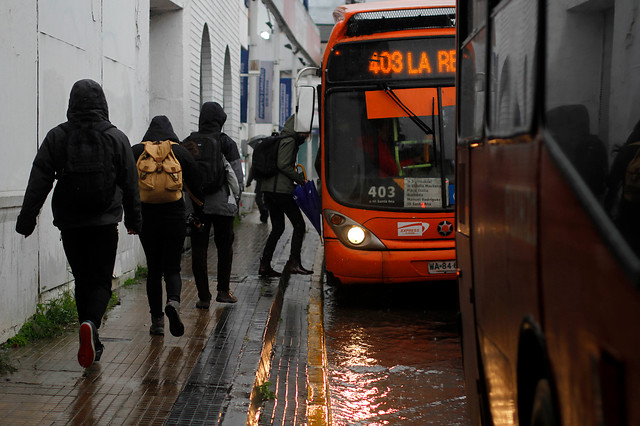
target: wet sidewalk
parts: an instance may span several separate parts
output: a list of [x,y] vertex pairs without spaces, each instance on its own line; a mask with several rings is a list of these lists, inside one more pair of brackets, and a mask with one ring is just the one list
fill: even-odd
[[[19,371],[0,377],[0,423],[12,425],[71,424],[139,424],[264,425],[329,424],[329,403],[326,393],[326,361],[322,323],[322,289],[320,278],[322,259],[320,238],[308,222],[302,255],[303,266],[314,269],[314,276],[295,275],[265,280],[257,275],[260,256],[270,227],[259,222],[257,211],[253,210],[236,228],[231,290],[240,300],[235,304],[212,303],[209,310],[196,309],[197,294],[191,272],[189,251],[183,257],[183,283],[181,311],[186,333],[180,337],[172,337],[166,325],[165,336],[149,336],[150,319],[144,284],[116,289],[122,303],[110,311],[100,330],[100,336],[105,348],[101,361],[85,370],[77,364],[78,337],[75,331],[53,340],[43,341],[10,351],[11,362]],[[288,225],[274,255],[274,269],[281,271],[288,257],[291,229]],[[215,290],[216,252],[212,237],[209,255],[210,287]]]

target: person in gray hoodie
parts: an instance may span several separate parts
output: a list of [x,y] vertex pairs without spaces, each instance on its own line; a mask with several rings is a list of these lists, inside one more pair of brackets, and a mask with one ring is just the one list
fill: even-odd
[[[109,122],[108,107],[102,87],[91,79],[76,81],[71,90],[67,114],[68,121],[50,130],[38,150],[32,167],[21,210],[16,223],[16,231],[27,238],[34,231],[38,215],[56,179],[58,180],[52,198],[53,224],[60,229],[63,247],[75,279],[75,297],[80,325],[80,344],[77,360],[85,369],[100,359],[104,349],[97,332],[111,296],[112,275],[116,258],[118,239],[117,225],[123,219],[129,234],[139,234],[142,224],[141,207],[136,166],[127,136]],[[73,162],[83,149],[71,146],[77,144],[86,148],[93,144],[102,146],[102,150],[88,150],[97,153],[88,170],[85,164]],[[98,192],[99,199],[93,197]]]
[[191,234],[192,256],[192,268],[199,298],[195,307],[208,310],[212,297],[209,287],[207,257],[210,231],[212,226],[214,230],[214,240],[218,254],[217,275],[217,292],[216,301],[222,303],[235,303],[238,299],[230,292],[230,279],[233,259],[234,219],[238,212],[238,204],[244,179],[241,161],[237,145],[229,136],[222,132],[222,127],[226,120],[227,116],[222,107],[216,102],[205,102],[201,108],[198,131],[190,134],[183,142],[183,146],[194,153],[198,150],[198,144],[211,143],[221,144],[220,148],[224,157],[224,164],[226,180],[222,186],[213,192],[204,191],[204,204],[201,208],[203,213],[197,215],[203,218],[203,222],[198,231]]
[[284,124],[281,135],[286,136],[280,140],[277,157],[277,164],[278,172],[274,176],[266,178],[261,182],[261,189],[268,209],[272,227],[263,251],[259,269],[259,276],[276,277],[282,275],[271,267],[271,261],[278,241],[284,232],[285,226],[284,215],[291,221],[293,228],[289,260],[285,266],[284,272],[291,274],[312,274],[313,271],[305,269],[301,263],[301,251],[306,227],[302,214],[292,195],[296,183],[301,184],[305,183],[304,177],[297,172],[295,166],[299,146],[306,141],[309,133],[298,133],[294,131],[294,121],[295,115],[291,115]]

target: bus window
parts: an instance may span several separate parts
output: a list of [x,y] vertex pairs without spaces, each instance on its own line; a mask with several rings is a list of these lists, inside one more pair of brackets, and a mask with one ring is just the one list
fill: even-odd
[[486,70],[485,66],[486,44],[486,30],[482,29],[472,40],[465,44],[461,53],[460,66],[460,100],[468,106],[461,112],[459,130],[459,139],[466,142],[473,140],[477,140],[482,137],[482,133],[484,122],[485,82]]
[[[637,101],[639,93],[638,89],[640,81],[632,60],[627,58],[630,52],[622,41],[623,35],[616,41],[617,28],[625,28],[631,24],[634,15],[623,2],[611,2],[600,8],[568,8],[564,4],[550,3],[547,15],[548,49],[545,118],[551,137],[571,164],[582,182],[594,198],[594,202],[600,205],[636,253],[640,253],[640,222],[636,219],[640,214],[640,200],[636,201],[625,195],[625,178],[627,166],[636,153],[638,145],[631,145],[640,140],[640,107]],[[556,36],[562,30],[562,37]],[[569,26],[572,31],[565,31]]]
[[[449,194],[453,190],[455,177],[454,172],[455,148],[453,143],[455,116],[453,88],[444,88],[440,91],[428,88],[434,96],[427,98],[422,96],[417,119],[426,125],[426,131],[399,109],[394,113],[392,108],[379,108],[378,103],[368,99],[368,92],[333,92],[328,98],[328,108],[334,115],[328,122],[328,139],[338,142],[330,145],[327,162],[328,174],[328,188],[337,200],[348,205],[365,208],[399,209],[410,208],[414,209],[445,208],[451,205]],[[375,111],[386,111],[383,118]]]
[[500,13],[495,15],[492,19],[491,36],[491,53],[492,57],[489,64],[491,77],[490,86],[488,119],[490,127],[491,137],[507,137],[526,132],[530,130],[532,124],[535,95],[535,59],[537,35],[537,27],[535,19],[530,18],[537,15],[537,2],[528,0],[513,0],[502,6],[504,2],[500,3]]

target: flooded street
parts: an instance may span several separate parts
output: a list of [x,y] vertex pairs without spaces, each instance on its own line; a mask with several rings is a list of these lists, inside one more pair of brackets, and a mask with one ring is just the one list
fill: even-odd
[[460,340],[457,330],[457,296],[454,282],[439,284],[374,286],[334,288],[325,286],[324,314],[333,425],[381,425],[392,424],[415,425],[469,425],[466,412]]

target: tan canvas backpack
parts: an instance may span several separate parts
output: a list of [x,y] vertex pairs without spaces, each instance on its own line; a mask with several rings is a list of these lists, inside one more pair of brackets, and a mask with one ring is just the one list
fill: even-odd
[[173,202],[178,200],[182,197],[183,183],[181,166],[179,162],[172,151],[172,146],[175,142],[168,141],[154,142],[147,141],[143,143],[145,147],[137,162],[140,196],[142,203],[159,204]]

